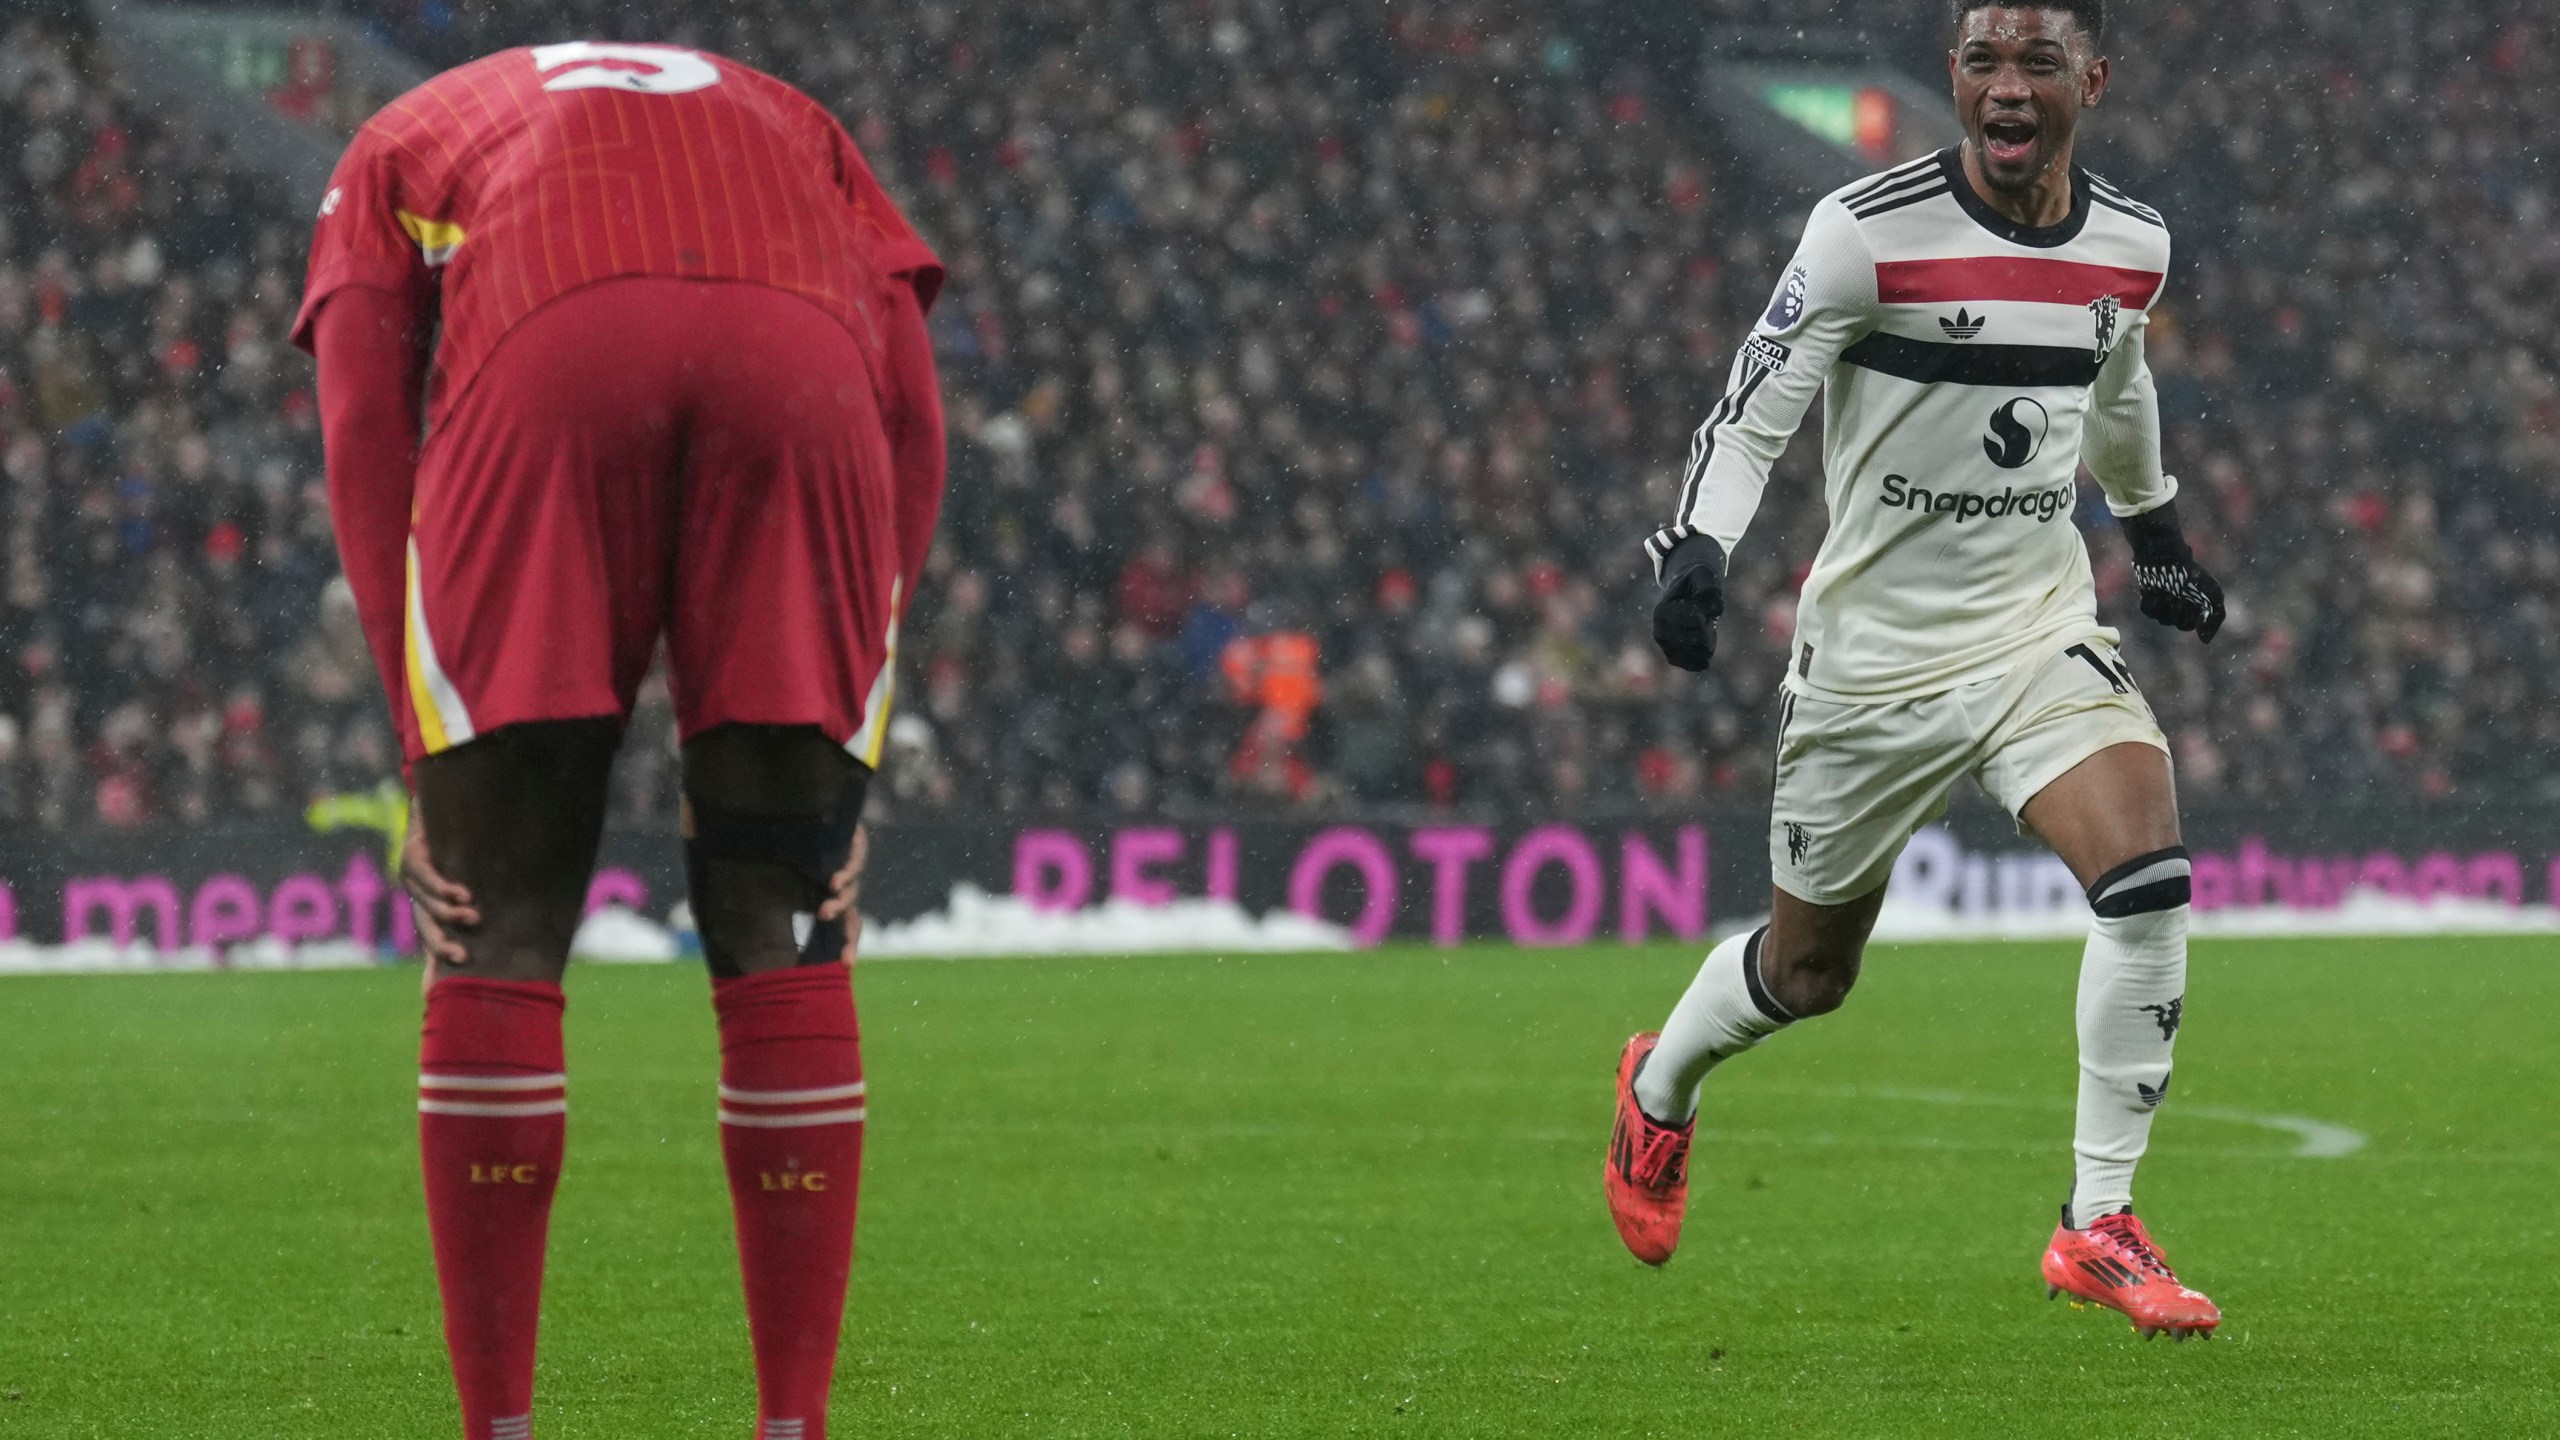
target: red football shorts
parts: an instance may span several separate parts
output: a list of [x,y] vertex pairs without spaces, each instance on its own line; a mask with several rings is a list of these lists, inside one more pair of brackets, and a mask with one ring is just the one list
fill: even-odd
[[427,441],[421,460],[408,566],[406,665],[421,754],[433,754],[510,723],[627,714],[663,635],[681,735],[728,723],[818,726],[865,764],[877,765],[890,703],[900,597],[890,455],[865,354],[842,324],[811,303],[781,290],[744,283],[631,277],[580,288],[527,317],[509,333]]

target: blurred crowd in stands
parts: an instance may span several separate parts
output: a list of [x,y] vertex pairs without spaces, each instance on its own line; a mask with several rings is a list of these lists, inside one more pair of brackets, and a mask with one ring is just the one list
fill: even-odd
[[[1151,812],[1216,806],[1521,810],[1761,801],[1795,588],[1824,529],[1813,426],[1785,458],[1736,565],[1722,650],[1704,678],[1668,671],[1650,647],[1642,534],[1665,519],[1677,464],[1790,250],[1808,198],[1723,151],[1689,100],[1693,61],[1609,41],[1601,0],[1518,7],[1299,0],[922,0],[918,3],[379,0],[364,12],[384,41],[440,66],[510,43],[587,36],[707,46],[794,80],[840,114],[952,272],[934,323],[950,403],[953,484],[925,595],[910,621],[882,804],[902,813]],[[2115,82],[2084,157],[2171,219],[2178,255],[2150,340],[2190,535],[2234,596],[2234,621],[2210,650],[2136,615],[2122,545],[2094,492],[2083,508],[2102,591],[2196,799],[2496,797],[2552,792],[2560,733],[2560,240],[2546,155],[2560,153],[2559,24],[2516,2],[2151,5],[2119,25]],[[181,120],[144,104],[75,26],[23,22],[0,41],[0,826],[128,825],[274,812],[397,774],[397,757],[332,555],[307,362],[287,348],[307,218]],[[661,820],[674,806],[672,721],[653,687],[616,785],[626,819]],[[1709,0],[1704,25],[1801,18],[1805,5]],[[1887,42],[1924,73],[1943,37],[1919,24]]]

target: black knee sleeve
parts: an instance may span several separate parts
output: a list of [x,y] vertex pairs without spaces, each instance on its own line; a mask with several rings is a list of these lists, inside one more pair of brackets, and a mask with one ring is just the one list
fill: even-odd
[[2100,918],[2116,919],[2144,913],[2167,910],[2191,903],[2191,864],[2186,847],[2174,846],[2139,856],[2104,873],[2086,891],[2093,910]]
[[822,812],[796,815],[754,814],[688,801],[685,845],[687,878],[707,951],[717,955],[726,938],[711,933],[717,917],[727,911],[720,891],[726,866],[753,866],[764,874],[788,876],[799,965],[825,964],[842,958],[846,926],[818,923],[815,913],[830,896],[830,882],[848,860],[867,788],[859,783],[848,786],[835,805]]

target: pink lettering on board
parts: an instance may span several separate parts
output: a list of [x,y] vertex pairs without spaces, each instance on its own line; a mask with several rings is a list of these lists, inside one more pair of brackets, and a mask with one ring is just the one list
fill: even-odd
[[190,945],[216,947],[251,939],[262,933],[262,909],[260,892],[247,879],[235,874],[219,874],[208,878],[197,890],[189,907],[188,935]]
[[1177,862],[1183,858],[1186,847],[1181,831],[1167,827],[1145,827],[1119,830],[1112,839],[1111,896],[1143,906],[1158,907],[1170,904],[1178,894],[1171,879],[1151,872],[1153,866]]
[[1489,856],[1495,847],[1491,830],[1483,827],[1441,827],[1418,829],[1409,836],[1408,846],[1417,857],[1430,863],[1433,870],[1432,934],[1435,945],[1446,947],[1458,944],[1464,937],[1468,865]]
[[1061,830],[1026,830],[1017,836],[1013,889],[1037,913],[1057,913],[1081,909],[1090,897],[1092,882],[1092,859],[1084,843],[1074,834]]
[[2270,856],[2262,840],[2256,836],[2248,836],[2241,841],[2237,869],[2238,904],[2250,907],[2259,907],[2268,904],[2270,886],[2276,903],[2290,905],[2293,901],[2292,868]]
[[[2261,840],[2249,836],[2234,857],[2203,852],[2193,857],[2193,903],[2198,912],[2231,906],[2274,906],[2313,910],[2335,909],[2360,890],[2423,901],[2447,895],[2493,899],[2512,906],[2524,903],[2523,861],[2513,851],[2486,851],[2465,857],[2443,850],[2427,852],[2414,861],[2388,850],[2375,850],[2362,856],[2288,857],[2268,851]],[[2555,905],[2560,905],[2560,859],[2555,859],[2549,880]]]
[[2303,858],[2296,863],[2294,894],[2296,903],[2303,908],[2318,910],[2333,909],[2343,904],[2355,887],[2357,864],[2352,858]]
[[1232,829],[1220,828],[1211,832],[1209,839],[1205,894],[1212,899],[1234,901],[1237,895],[1238,873],[1238,850],[1237,837]]
[[2412,883],[2415,898],[2423,903],[2439,895],[2459,896],[2464,893],[2465,874],[2461,862],[2449,852],[2435,851],[2423,855],[2418,861]]
[[14,941],[17,933],[15,896],[12,888],[4,882],[0,882],[0,943]]
[[615,867],[600,870],[591,882],[582,913],[591,915],[609,906],[616,906],[636,912],[645,912],[649,899],[648,887],[638,874],[626,868]]
[[1398,902],[1398,877],[1394,859],[1382,841],[1370,830],[1343,825],[1319,832],[1298,856],[1289,878],[1289,903],[1291,910],[1311,918],[1322,918],[1322,892],[1326,878],[1335,867],[1349,864],[1361,873],[1365,890],[1362,912],[1350,927],[1357,945],[1370,948],[1383,940],[1390,930]]
[[2408,896],[2411,892],[2408,869],[2401,857],[2390,852],[2376,851],[2366,856],[2358,876],[2358,888],[2372,889],[2397,896]]
[[[376,910],[390,889],[368,850],[358,850],[351,854],[339,885],[339,891],[349,912],[349,938],[357,945],[370,949],[377,945]],[[400,908],[395,898],[394,908]]]
[[[1504,862],[1501,880],[1501,907],[1507,933],[1516,942],[1535,945],[1568,945],[1586,942],[1595,931],[1604,899],[1605,882],[1597,855],[1580,831],[1569,826],[1552,825],[1535,828],[1524,835]],[[1533,902],[1533,885],[1540,870],[1551,864],[1564,866],[1571,892],[1563,917],[1551,924],[1537,914]]]
[[65,886],[63,935],[66,942],[88,937],[96,912],[105,911],[109,938],[119,946],[131,945],[137,937],[143,910],[148,909],[156,920],[154,942],[163,952],[177,949],[179,942],[179,900],[175,887],[166,876],[148,875],[127,880],[111,876],[80,877],[69,880]]
[[313,874],[291,874],[277,885],[270,904],[268,932],[280,941],[291,943],[334,937],[339,929],[336,897],[326,882]]
[[2484,899],[2493,899],[2510,906],[2521,906],[2524,902],[2523,866],[2520,857],[2510,851],[2494,851],[2475,854],[2466,865],[2462,887],[2465,894]]
[[1678,872],[1666,869],[1650,842],[1639,832],[1629,831],[1623,836],[1620,887],[1620,936],[1624,942],[1637,943],[1649,938],[1652,917],[1659,914],[1675,937],[1690,941],[1705,934],[1708,921],[1708,840],[1703,826],[1682,826],[1677,834]]
[[2232,906],[2236,888],[2231,862],[2220,853],[2195,853],[2191,858],[2191,901],[2194,911],[2201,913]]

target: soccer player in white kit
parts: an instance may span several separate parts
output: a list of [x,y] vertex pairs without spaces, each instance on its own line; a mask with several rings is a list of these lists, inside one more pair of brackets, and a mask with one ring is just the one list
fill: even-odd
[[2222,594],[2181,537],[2143,340],[2171,251],[2162,217],[2071,161],[2076,123],[2106,92],[2102,0],[2015,6],[1956,2],[1950,70],[1963,144],[1847,186],[1818,203],[1776,294],[1735,361],[1727,391],[1693,442],[1673,523],[1645,542],[1662,588],[1654,634],[1669,661],[1694,672],[1711,661],[1727,555],[1742,539],[1769,473],[1817,393],[1827,393],[1823,442],[1830,527],[1802,592],[1782,705],[1771,831],[1774,886],[1770,924],[1716,946],[1658,1034],[1637,1034],[1623,1049],[1605,1189],[1622,1238],[1641,1260],[1661,1265],[1678,1243],[1699,1085],[1714,1067],[1796,1021],[1836,1009],[1851,991],[1897,855],[1968,775],[2053,849],[2086,887],[2094,914],[2077,995],[2080,1068],[2073,1186],[2042,1266],[2048,1287],[2123,1312],[2143,1334],[2209,1335],[2221,1317],[2208,1298],[2181,1284],[2131,1209],[2131,1177],[2168,1084],[2185,985],[2189,882],[2166,741],[2097,611],[2088,553],[2072,519],[2079,465],[2094,473],[2132,548],[2144,614],[2210,641],[2225,616]]

